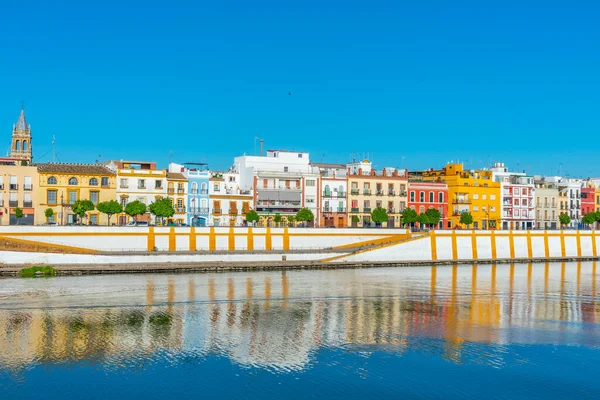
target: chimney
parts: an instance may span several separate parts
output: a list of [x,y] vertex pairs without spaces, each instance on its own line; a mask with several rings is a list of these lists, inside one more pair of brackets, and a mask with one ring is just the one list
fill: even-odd
[[264,139],[260,139],[260,156],[263,156],[264,154]]

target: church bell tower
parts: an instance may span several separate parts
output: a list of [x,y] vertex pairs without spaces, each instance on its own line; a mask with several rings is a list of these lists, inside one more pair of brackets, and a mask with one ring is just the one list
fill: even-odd
[[24,161],[28,164],[31,164],[32,160],[31,133],[30,125],[27,122],[23,106],[17,122],[13,127],[11,151],[11,158],[16,158]]

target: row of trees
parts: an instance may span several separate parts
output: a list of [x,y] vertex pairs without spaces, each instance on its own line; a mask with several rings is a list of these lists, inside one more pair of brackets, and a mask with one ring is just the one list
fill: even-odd
[[[295,216],[288,216],[287,219],[288,223],[301,222],[299,223],[309,222],[314,220],[314,214],[310,209],[306,208],[302,208],[297,212]],[[245,217],[246,222],[250,224],[258,222],[260,217],[256,211],[250,210]],[[273,217],[273,222],[278,223],[282,221],[283,217],[277,212]]]
[[[123,212],[131,217],[135,220],[138,215],[144,214],[148,211],[156,217],[161,219],[164,225],[164,218],[168,218],[174,215],[174,209],[170,199],[166,198],[162,198],[155,201],[148,206],[142,202],[137,200],[128,203],[124,209],[119,201],[113,200],[98,203],[96,206],[89,200],[79,200],[74,203],[71,208],[73,213],[78,215],[80,222],[87,213],[96,209],[100,212],[107,215],[108,225],[110,225],[110,221],[112,216]],[[53,209],[49,208],[45,210],[45,217],[50,218],[55,215]]]

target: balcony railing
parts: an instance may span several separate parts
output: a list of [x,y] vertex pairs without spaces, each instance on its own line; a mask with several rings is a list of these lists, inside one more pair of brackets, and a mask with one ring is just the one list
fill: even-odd
[[9,187],[10,190],[18,190],[19,185],[17,184],[10,184]]
[[206,189],[201,189],[200,192],[200,194],[204,195],[208,194],[208,190]]
[[183,189],[179,189],[178,188],[177,193],[181,195],[182,194],[184,194],[185,190]]
[[370,189],[364,189],[363,194],[366,195],[370,195],[371,193]]
[[140,189],[146,189],[146,185],[144,185],[138,184],[137,188]]
[[167,191],[168,194],[173,194],[175,193],[175,189],[173,188],[168,188]]
[[118,186],[121,188],[129,188],[129,185],[126,183],[122,183]]
[[238,214],[238,210],[236,209],[229,209],[229,214],[232,215],[236,215]]
[[323,209],[323,213],[332,213],[332,209],[330,206],[329,208],[325,207]]
[[469,204],[472,202],[468,199],[462,198],[464,199],[457,198],[452,201],[453,204]]
[[202,214],[208,214],[209,212],[209,208],[199,208],[199,213]]
[[328,197],[326,198],[332,197],[332,193],[330,192],[325,192],[323,195],[323,197]]
[[198,189],[191,189],[190,192],[190,194],[198,194]]
[[395,196],[395,191],[393,190],[388,190],[388,196]]
[[338,192],[337,195],[338,198],[345,198],[347,193],[345,192]]
[[338,213],[344,213],[346,212],[346,208],[344,207],[338,207],[337,210]]
[[31,208],[32,206],[32,201],[24,201],[23,203],[23,207],[27,208]]
[[360,190],[358,189],[351,189],[351,194],[354,195],[358,195],[360,194]]
[[407,192],[405,191],[401,191],[399,194],[399,196],[403,197],[407,197]]
[[9,200],[11,201],[9,201],[9,206],[12,207],[18,207],[18,201]]
[[384,194],[382,190],[377,190],[376,193],[377,196],[382,196]]
[[395,212],[396,211],[392,208],[388,208],[387,211],[388,214],[394,214]]
[[369,207],[365,207],[364,209],[363,207],[363,212],[365,213],[369,213],[371,212],[371,208]]
[[216,215],[220,215],[221,213],[221,209],[214,209],[213,207],[212,214]]
[[352,207],[351,210],[351,212],[356,213],[360,212],[359,211],[359,208],[357,207]]
[[182,207],[175,207],[175,211],[181,213],[186,212],[186,207],[184,206]]
[[23,189],[23,190],[27,191],[31,191],[33,188],[32,184],[24,184]]
[[251,210],[249,209],[242,209],[242,215],[248,214],[247,213]]

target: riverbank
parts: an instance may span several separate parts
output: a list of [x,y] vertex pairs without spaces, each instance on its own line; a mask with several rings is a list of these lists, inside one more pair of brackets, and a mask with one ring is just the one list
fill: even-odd
[[[42,264],[55,268],[57,276],[102,275],[119,274],[140,274],[161,273],[168,274],[191,273],[206,273],[240,271],[274,271],[297,270],[354,269],[389,267],[399,267],[404,268],[430,266],[448,266],[477,264],[482,265],[507,264],[541,264],[561,262],[593,262],[600,261],[600,257],[585,257],[563,257],[521,259],[523,258],[488,260],[458,260],[454,261],[444,260],[431,261],[427,260],[352,262],[325,262],[318,260],[241,261],[235,262],[220,261],[184,263],[164,262],[132,264],[128,263],[114,264]],[[32,264],[28,265],[0,265],[0,277],[15,277],[24,268],[41,264]]]

